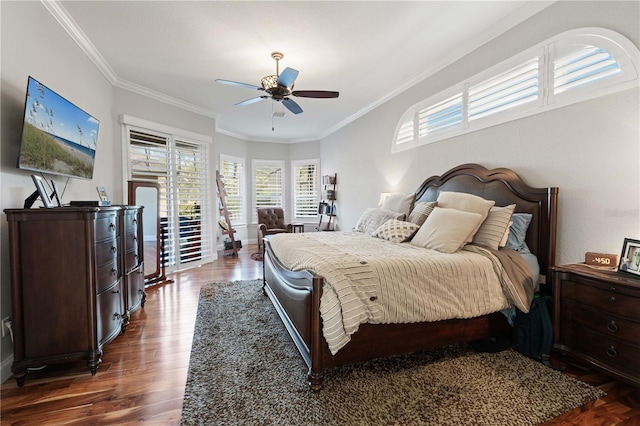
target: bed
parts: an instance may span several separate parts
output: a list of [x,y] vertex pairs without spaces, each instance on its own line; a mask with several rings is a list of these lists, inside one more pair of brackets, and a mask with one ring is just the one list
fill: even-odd
[[[360,324],[347,343],[337,351],[331,350],[323,333],[323,319],[320,308],[325,278],[306,270],[290,270],[276,255],[269,238],[265,238],[263,249],[263,291],[268,296],[309,369],[308,380],[311,390],[320,390],[323,385],[324,369],[374,359],[510,334],[511,328],[506,316],[499,311],[470,318],[454,318],[445,320],[403,323]],[[504,168],[489,170],[477,164],[465,164],[454,168],[439,176],[433,176],[425,180],[416,191],[414,203],[436,201],[441,192],[467,193],[495,201],[495,206],[506,206],[515,203],[515,213],[527,213],[531,215],[531,222],[526,233],[526,243],[530,251],[536,256],[539,266],[540,280],[547,284],[551,277],[549,270],[555,263],[558,189],[554,187],[544,188],[529,187],[514,171]]]

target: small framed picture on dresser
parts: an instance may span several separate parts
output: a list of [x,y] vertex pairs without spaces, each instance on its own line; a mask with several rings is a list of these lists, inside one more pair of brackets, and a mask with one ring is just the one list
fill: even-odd
[[640,279],[640,240],[625,238],[620,258],[620,262],[618,267],[618,271],[634,275]]

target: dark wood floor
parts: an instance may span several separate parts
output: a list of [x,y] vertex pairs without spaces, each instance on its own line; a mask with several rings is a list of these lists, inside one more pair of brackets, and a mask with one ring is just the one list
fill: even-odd
[[[249,255],[256,250],[256,245],[242,248],[238,257],[222,257],[212,264],[171,275],[175,283],[150,287],[145,307],[133,314],[131,324],[125,333],[107,346],[97,376],[92,376],[82,364],[64,365],[30,373],[23,388],[18,388],[12,379],[1,386],[1,425],[136,424],[146,422],[156,425],[179,425],[200,285],[215,281],[254,279],[262,277],[262,263],[252,260]],[[550,421],[546,425],[640,425],[640,390],[608,378],[603,375],[568,366],[566,373],[605,390],[608,395]],[[554,358],[556,364],[564,361]]]

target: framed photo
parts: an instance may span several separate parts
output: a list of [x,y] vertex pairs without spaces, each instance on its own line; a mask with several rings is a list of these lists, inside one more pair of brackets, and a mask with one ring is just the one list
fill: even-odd
[[32,174],[31,176],[34,183],[36,187],[40,197],[43,203],[46,208],[53,208],[53,204],[45,188],[44,184],[44,180],[39,176]]
[[618,271],[621,272],[634,275],[640,279],[640,240],[625,238],[620,258],[620,262],[618,267]]
[[100,202],[101,201],[109,201],[109,198],[107,194],[106,189],[104,186],[97,186],[96,188],[99,195]]

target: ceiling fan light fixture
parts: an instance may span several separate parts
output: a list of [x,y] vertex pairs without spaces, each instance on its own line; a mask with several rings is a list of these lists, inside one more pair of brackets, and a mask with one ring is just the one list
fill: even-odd
[[267,91],[274,89],[278,86],[277,82],[278,78],[278,75],[270,75],[263,77],[261,81],[262,88]]

